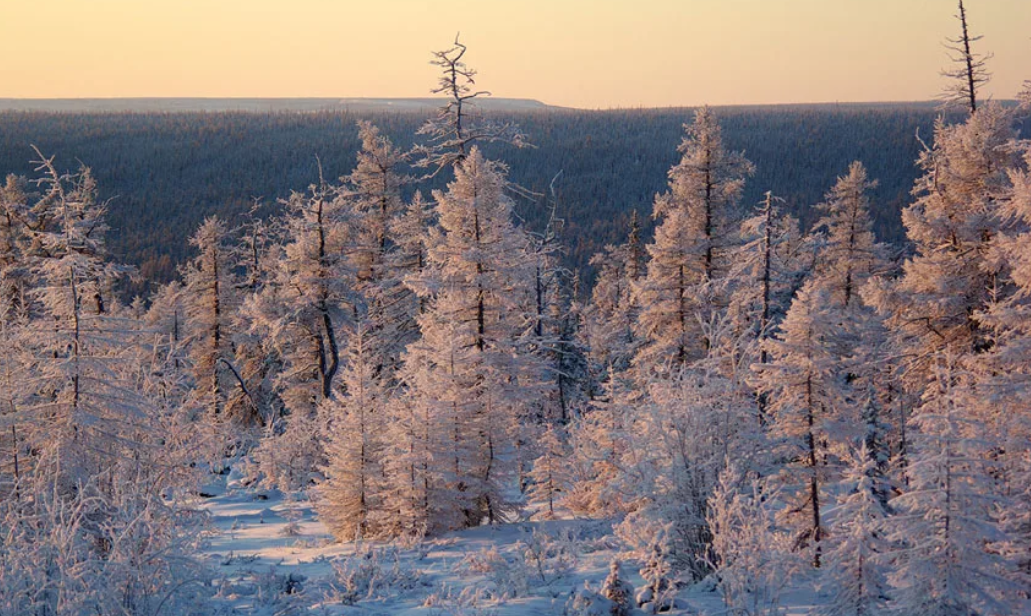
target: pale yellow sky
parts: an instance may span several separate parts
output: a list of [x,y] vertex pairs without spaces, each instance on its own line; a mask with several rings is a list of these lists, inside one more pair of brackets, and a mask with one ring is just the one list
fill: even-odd
[[[954,0],[0,0],[0,97],[425,97],[437,78],[428,62],[430,50],[447,47],[458,30],[470,50],[466,58],[480,72],[479,85],[498,96],[535,98],[551,104],[590,107],[933,99],[943,87],[939,71],[948,64],[942,38],[958,33]],[[995,76],[987,93],[1009,99],[1031,75],[1031,0],[966,0],[974,31],[985,35],[977,49],[995,53],[989,65]]]

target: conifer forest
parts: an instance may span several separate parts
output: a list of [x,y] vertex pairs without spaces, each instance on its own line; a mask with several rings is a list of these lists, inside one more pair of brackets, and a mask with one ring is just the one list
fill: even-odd
[[1031,80],[1010,101],[980,95],[992,62],[960,3],[941,103],[598,111],[494,106],[476,84],[476,49],[460,39],[429,56],[439,75],[432,108],[400,111],[0,112],[0,448],[0,616],[383,614],[421,615],[1000,616],[1031,614],[1031,137]]

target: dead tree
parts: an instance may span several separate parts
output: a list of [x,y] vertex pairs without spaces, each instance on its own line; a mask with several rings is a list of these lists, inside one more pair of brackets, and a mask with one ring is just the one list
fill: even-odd
[[961,25],[961,34],[959,38],[946,38],[946,45],[952,62],[958,66],[951,70],[943,70],[941,74],[951,80],[942,95],[946,105],[961,104],[966,105],[972,115],[977,109],[977,95],[979,88],[990,80],[991,75],[987,68],[987,62],[993,54],[977,54],[972,51],[972,44],[982,39],[982,36],[970,36],[966,12],[963,0],[959,0],[958,5],[959,12],[956,16]]

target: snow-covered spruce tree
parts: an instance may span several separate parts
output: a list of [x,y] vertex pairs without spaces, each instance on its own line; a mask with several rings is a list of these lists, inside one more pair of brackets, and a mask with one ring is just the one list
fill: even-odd
[[738,220],[737,202],[746,178],[754,168],[741,154],[725,150],[719,125],[714,113],[707,107],[696,112],[694,122],[686,127],[687,134],[678,150],[684,156],[669,172],[669,191],[656,198],[653,217],[662,221],[656,229],[654,242],[646,247],[650,258],[644,278],[634,287],[640,310],[638,329],[643,345],[635,359],[641,372],[663,371],[672,366],[683,366],[703,355],[709,343],[698,330],[699,317],[704,322],[726,302],[717,286],[729,269],[730,248],[736,240],[735,225]]
[[323,402],[320,411],[325,417],[329,440],[326,450],[328,462],[323,473],[327,479],[318,487],[317,507],[320,517],[337,539],[344,541],[379,536],[385,531],[384,506],[384,489],[385,475],[383,470],[385,413],[388,397],[377,374],[377,360],[369,350],[371,337],[363,324],[359,323],[354,332],[350,335],[341,377],[341,390],[338,395]]
[[519,419],[534,407],[541,368],[533,355],[519,352],[517,342],[529,323],[525,310],[530,293],[522,249],[526,244],[525,234],[512,223],[512,201],[503,193],[506,183],[503,166],[486,160],[475,146],[455,169],[456,179],[448,185],[448,190],[434,192],[440,228],[432,230],[428,241],[427,264],[421,275],[409,277],[407,283],[430,303],[418,319],[423,339],[409,346],[403,378],[419,402],[454,429],[444,432],[454,441],[452,474],[445,483],[454,496],[447,503],[462,513],[461,525],[477,525],[485,517],[493,521],[501,519],[509,506],[500,488],[513,475],[515,434]]
[[644,248],[640,236],[640,227],[635,209],[632,214],[627,240],[622,244],[606,246],[603,251],[592,257],[590,263],[599,270],[584,317],[587,342],[590,350],[590,357],[597,380],[602,380],[610,369],[620,372],[627,370],[637,350],[638,339],[634,330],[638,314],[638,308],[633,292],[633,286],[644,273]]
[[938,356],[932,380],[925,392],[923,404],[912,420],[914,447],[908,466],[909,488],[890,503],[898,513],[893,519],[891,539],[901,546],[894,553],[895,565],[889,579],[894,589],[894,606],[899,612],[916,616],[947,614],[1009,614],[1027,611],[1026,586],[1015,582],[1013,565],[999,552],[1008,540],[999,519],[999,514],[1011,508],[1011,502],[1000,492],[997,480],[988,473],[986,462],[991,446],[985,439],[984,425],[971,410],[980,400],[967,386],[968,377],[957,369],[955,360],[943,354]]
[[883,499],[885,478],[880,463],[864,444],[854,455],[841,480],[837,506],[824,566],[821,570],[820,586],[831,593],[827,603],[820,606],[815,613],[821,616],[875,616],[888,614],[888,585],[885,577],[891,545],[887,538],[890,528],[890,523]]
[[854,436],[850,430],[856,425],[848,400],[842,359],[837,341],[841,338],[840,316],[832,309],[828,293],[808,282],[795,298],[775,338],[766,341],[771,362],[753,366],[758,371],[759,391],[769,396],[770,434],[775,457],[784,462],[777,474],[786,506],[781,512],[784,523],[792,529],[795,549],[806,550],[814,567],[819,567],[825,531],[822,508],[828,476],[834,469],[828,467],[833,452],[851,443]]
[[838,178],[836,184],[827,194],[824,202],[817,205],[823,216],[814,226],[825,233],[814,275],[818,285],[828,290],[829,299],[846,310],[861,301],[858,290],[873,276],[883,273],[886,268],[883,255],[884,249],[876,240],[870,215],[868,191],[876,187],[877,181],[868,179],[865,167],[858,161],[854,161],[850,166],[847,174]]

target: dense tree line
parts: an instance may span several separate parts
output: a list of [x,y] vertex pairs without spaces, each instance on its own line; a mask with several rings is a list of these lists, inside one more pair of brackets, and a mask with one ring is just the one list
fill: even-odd
[[[0,112],[0,168],[22,175],[30,173],[31,144],[71,159],[87,160],[99,176],[100,198],[109,203],[110,249],[120,260],[137,265],[148,279],[167,281],[189,253],[186,239],[205,217],[216,214],[233,224],[241,221],[257,198],[265,203],[264,216],[278,211],[277,200],[317,178],[317,155],[328,178],[347,174],[355,162],[349,154],[359,146],[356,120],[371,120],[404,150],[412,145],[423,116],[417,113],[352,114],[347,112],[54,114],[34,112]],[[693,113],[688,109],[587,111],[551,109],[545,111],[510,113],[491,111],[491,117],[519,124],[536,148],[504,154],[513,180],[541,195],[559,170],[557,216],[565,222],[562,238],[568,247],[566,266],[583,269],[586,279],[594,279],[589,257],[621,234],[632,210],[640,212],[645,234],[650,232],[647,215],[653,196],[663,188],[665,171],[674,161],[676,134]],[[853,160],[861,160],[880,182],[874,193],[874,226],[879,238],[894,243],[904,238],[899,216],[918,171],[913,164],[919,150],[918,134],[925,139],[933,132],[934,106],[927,104],[731,107],[719,110],[727,145],[746,154],[756,165],[756,177],[744,188],[743,203],[757,203],[768,188],[785,198],[787,208],[808,227],[816,216],[811,208],[840,171]],[[517,200],[516,212],[533,229],[542,229],[552,208],[540,198]],[[504,152],[492,143],[483,147],[489,157]],[[439,178],[422,186],[424,191],[443,186]]]

